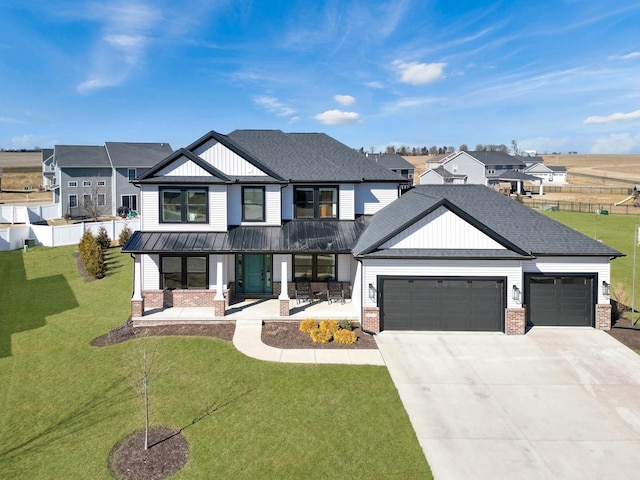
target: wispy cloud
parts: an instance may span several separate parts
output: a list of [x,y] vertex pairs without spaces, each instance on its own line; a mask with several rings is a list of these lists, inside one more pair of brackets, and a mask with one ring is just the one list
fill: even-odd
[[328,110],[322,113],[320,113],[314,116],[314,120],[315,119],[327,125],[350,125],[362,123],[360,119],[360,114],[356,112],[350,112],[338,110]]
[[429,63],[407,62],[400,60],[395,60],[391,65],[399,71],[400,81],[406,83],[413,85],[420,85],[434,82],[444,77],[444,69],[447,64],[445,63]]
[[254,104],[278,116],[288,116],[292,115],[296,113],[295,109],[294,109],[283,103],[276,98],[271,96],[257,96],[253,98]]
[[106,7],[93,5],[89,7],[90,11],[99,13],[90,13],[87,18],[101,23],[101,34],[99,42],[94,46],[92,64],[86,80],[77,85],[78,92],[86,93],[103,88],[116,86],[124,82],[143,61],[150,41],[149,36],[151,31],[161,18],[160,12],[150,5],[141,2],[131,3],[124,1],[119,1]]
[[0,117],[0,123],[5,124],[23,124],[27,123],[25,121],[9,117]]
[[597,139],[592,146],[590,153],[611,154],[621,154],[636,151],[640,148],[640,134],[632,135],[628,133],[615,133],[617,134],[612,134],[607,137]]
[[604,124],[622,121],[632,120],[636,120],[640,119],[640,109],[629,113],[614,113],[610,115],[604,116],[591,116],[584,120],[584,124]]
[[629,60],[640,57],[640,52],[631,52],[631,53],[624,55],[612,55],[607,58],[610,60]]
[[59,142],[49,137],[47,137],[29,134],[24,135],[11,137],[9,149],[25,149],[37,147],[52,147]]
[[334,95],[333,98],[335,101],[341,105],[345,106],[349,106],[354,105],[356,102],[356,98],[350,95]]

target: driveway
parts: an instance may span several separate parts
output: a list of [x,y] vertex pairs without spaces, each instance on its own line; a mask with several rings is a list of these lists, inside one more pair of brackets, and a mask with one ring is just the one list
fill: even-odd
[[547,328],[537,327],[522,336],[491,334],[382,332],[377,338],[380,350],[431,467],[436,480],[529,479],[628,479],[640,476],[640,357],[604,332],[588,328]]

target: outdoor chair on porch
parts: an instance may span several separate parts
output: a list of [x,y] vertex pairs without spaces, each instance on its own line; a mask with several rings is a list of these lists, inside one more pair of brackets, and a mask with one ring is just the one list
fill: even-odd
[[309,302],[313,301],[313,293],[311,287],[311,281],[295,281],[295,294],[296,300],[298,304],[302,301],[309,301]]
[[327,281],[327,300],[330,305],[332,301],[339,301],[343,304],[345,303],[343,287],[341,282],[335,281]]

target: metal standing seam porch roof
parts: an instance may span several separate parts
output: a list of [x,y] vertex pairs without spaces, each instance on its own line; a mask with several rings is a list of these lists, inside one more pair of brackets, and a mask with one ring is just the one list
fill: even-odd
[[359,235],[366,226],[368,217],[361,217],[353,221],[327,220],[293,220],[285,222],[282,226],[231,226],[227,232],[135,232],[121,250],[126,253],[177,253],[246,253],[250,252],[273,253],[350,253]]

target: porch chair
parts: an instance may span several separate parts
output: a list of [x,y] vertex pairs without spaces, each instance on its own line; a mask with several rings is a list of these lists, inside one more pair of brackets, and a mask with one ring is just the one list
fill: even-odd
[[295,294],[296,300],[298,304],[302,301],[307,301],[311,302],[313,299],[313,293],[311,287],[311,281],[300,280],[295,282]]
[[343,304],[345,303],[343,287],[341,282],[337,281],[327,281],[327,300],[330,305],[332,301],[339,301]]

